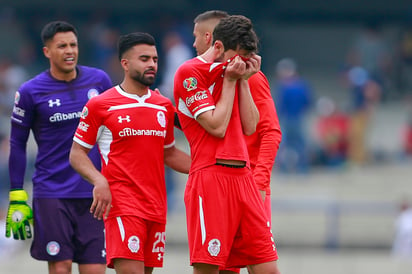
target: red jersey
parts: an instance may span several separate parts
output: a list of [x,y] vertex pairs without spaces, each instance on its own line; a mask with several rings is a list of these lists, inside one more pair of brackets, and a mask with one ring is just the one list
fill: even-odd
[[101,96],[97,96],[88,101],[83,110],[80,122],[73,140],[89,149],[96,143],[98,144],[102,160],[102,173],[108,180],[112,196],[112,207],[109,214],[109,218],[124,215],[130,215],[161,223],[166,223],[166,193],[164,175],[164,148],[174,146],[174,107],[169,99],[150,90],[142,97],[124,92],[120,87],[116,86],[108,90]]
[[215,108],[215,104],[219,99],[222,91],[224,71],[227,63],[208,63],[199,56],[187,61],[179,67],[175,74],[174,93],[177,110],[182,129],[190,145],[192,162],[190,172],[215,164],[217,159],[238,160],[245,161],[249,167],[249,159],[242,129],[240,118],[237,91],[231,118],[224,138],[218,138],[208,133],[196,120],[199,115],[204,112]]
[[250,163],[253,173],[254,179],[260,190],[264,190],[270,195],[270,184],[271,174],[274,162],[281,140],[281,131],[277,114],[270,90],[269,82],[263,73],[260,71],[251,77],[250,77],[248,81],[252,97],[258,110],[260,115],[260,119],[257,125],[255,133],[249,136],[245,136],[248,148],[250,159]]

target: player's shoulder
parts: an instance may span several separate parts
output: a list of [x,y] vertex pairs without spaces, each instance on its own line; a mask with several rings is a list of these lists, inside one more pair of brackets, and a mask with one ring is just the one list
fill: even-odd
[[88,104],[92,105],[95,104],[104,104],[108,103],[113,102],[114,98],[118,97],[118,94],[114,86],[101,93],[89,99]]
[[213,63],[209,63],[200,57],[200,56],[196,56],[198,57],[195,57],[186,61],[182,64],[180,66],[178,69],[178,71],[182,72],[191,72],[199,70],[209,70],[212,64]]
[[273,100],[271,93],[271,90],[269,82],[265,75],[261,70],[250,77],[248,81],[250,89],[250,91],[255,102],[268,99]]
[[175,75],[175,83],[180,81],[187,90],[187,84],[195,85],[198,83],[209,82],[210,79],[214,79],[218,75],[223,73],[225,66],[221,63],[214,63],[208,62],[203,59],[199,56],[191,59],[182,64],[179,68]]
[[249,78],[249,82],[260,81],[268,82],[268,80],[265,74],[260,70]]
[[40,73],[29,79],[21,84],[18,90],[21,93],[29,92],[30,93],[36,90],[43,89],[46,87],[49,87],[53,85],[53,83],[57,83],[58,81],[51,77],[50,72],[47,70]]
[[162,94],[161,93],[159,90],[149,90],[151,99],[162,105],[172,105],[172,101],[167,97]]
[[117,86],[113,86],[111,87],[105,91],[94,97],[92,98],[100,98],[100,100],[110,100],[115,97],[120,97],[120,95],[117,90],[116,87]]
[[79,71],[80,75],[99,77],[108,77],[108,74],[103,70],[99,68],[89,66],[79,65],[77,67]]

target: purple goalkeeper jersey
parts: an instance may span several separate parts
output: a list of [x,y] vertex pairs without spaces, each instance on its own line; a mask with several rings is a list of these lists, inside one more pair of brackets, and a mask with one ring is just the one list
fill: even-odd
[[[35,170],[33,176],[33,198],[85,198],[92,197],[92,185],[86,181],[69,165],[69,153],[72,145],[74,133],[79,123],[81,111],[88,100],[113,86],[110,79],[104,71],[94,68],[83,66],[77,66],[77,78],[69,82],[54,79],[48,70],[43,72],[23,84],[16,93],[15,102],[11,119],[10,153],[9,162],[11,189],[23,188],[24,176],[26,165],[26,146],[31,130],[38,148],[35,164]],[[100,169],[100,157],[96,147],[91,150],[89,155],[96,167]]]

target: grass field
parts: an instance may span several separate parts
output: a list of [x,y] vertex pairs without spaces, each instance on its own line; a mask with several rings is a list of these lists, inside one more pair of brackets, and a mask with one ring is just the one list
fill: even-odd
[[[391,258],[386,250],[363,250],[359,251],[353,250],[337,251],[331,252],[321,249],[307,249],[303,250],[295,249],[279,249],[280,254],[279,265],[282,274],[383,274],[410,274],[412,267],[412,261],[402,261]],[[28,250],[22,250],[13,258],[1,259],[0,264],[0,274],[42,274],[47,273],[47,268],[46,263],[33,260],[28,254]],[[186,249],[179,246],[169,246],[165,260],[165,266],[161,269],[155,269],[154,273],[165,274],[187,274],[192,273],[191,268],[188,264],[188,254]],[[74,264],[73,274],[79,273]],[[111,268],[106,273],[115,273]],[[246,274],[246,270],[242,270],[241,273]]]

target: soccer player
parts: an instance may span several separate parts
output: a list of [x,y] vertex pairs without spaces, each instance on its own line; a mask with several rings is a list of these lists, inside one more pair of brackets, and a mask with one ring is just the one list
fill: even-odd
[[[271,94],[269,82],[263,72],[259,72],[251,76],[248,81],[252,97],[259,112],[260,118],[254,134],[245,137],[247,144],[251,167],[254,179],[261,193],[263,199],[268,220],[271,222],[271,204],[270,187],[271,173],[276,155],[281,141],[281,132],[278,118],[274,103]],[[207,49],[211,47],[213,38],[213,30],[220,20],[229,16],[225,11],[215,10],[210,10],[198,15],[194,21],[194,28],[193,32],[195,39],[193,46],[199,55],[203,54]],[[221,270],[220,273],[239,273],[240,269],[233,269]]]
[[[148,88],[154,83],[158,67],[158,57],[154,39],[150,34],[135,32],[120,37],[118,47],[119,60],[124,71],[124,78],[121,84],[115,86],[88,102],[82,112],[82,117],[74,137],[74,141],[70,154],[70,161],[73,167],[85,178],[94,185],[94,199],[91,210],[97,218],[104,218],[106,236],[107,266],[115,269],[117,273],[152,273],[154,267],[162,267],[165,244],[166,202],[166,191],[164,173],[164,164],[180,172],[188,173],[190,166],[190,156],[175,147],[174,132],[174,109],[171,100]],[[89,151],[97,142],[103,164],[101,173],[93,166],[87,155]]]
[[213,38],[213,33],[215,26],[219,23],[220,19],[228,17],[229,15],[227,12],[219,10],[209,10],[198,15],[194,20],[194,25],[193,34],[195,39],[193,45],[196,50],[198,56],[203,54],[205,52],[212,46]]
[[[109,88],[112,84],[108,75],[100,69],[77,65],[79,51],[78,50],[77,30],[69,23],[61,21],[54,21],[45,25],[41,33],[41,37],[44,45],[43,50],[45,57],[49,59],[50,68],[21,85],[15,96],[15,103],[11,120],[9,168],[11,185],[9,206],[6,227],[6,236],[22,240],[32,237],[31,226],[34,216],[34,236],[31,248],[31,256],[38,260],[47,261],[49,273],[72,273],[72,262],[79,263],[79,273],[105,273],[104,223],[92,217],[89,211],[92,201],[92,186],[73,170],[69,162],[69,154],[73,136],[79,122],[82,109],[88,100]],[[33,179],[33,213],[27,202],[29,194],[23,189],[26,164],[26,148],[31,130],[38,148]],[[96,168],[100,168],[100,161],[97,149],[88,154]]]
[[194,273],[219,273],[219,267],[240,267],[249,266],[252,273],[279,273],[276,261],[278,257],[259,191],[253,180],[244,134],[249,135],[254,132],[259,119],[259,115],[249,90],[248,80],[252,75],[260,70],[260,57],[254,54],[257,48],[257,38],[250,20],[243,16],[230,16],[220,20],[213,33],[213,46],[201,55],[184,63],[176,72],[174,89],[179,118],[184,133],[190,144],[192,159],[192,163],[185,193],[185,198],[190,257],[190,261],[194,268]]

